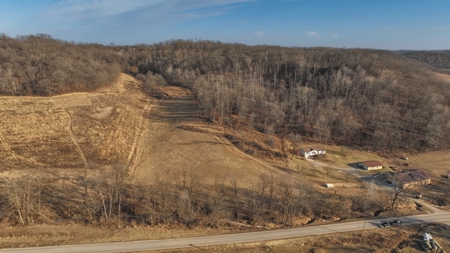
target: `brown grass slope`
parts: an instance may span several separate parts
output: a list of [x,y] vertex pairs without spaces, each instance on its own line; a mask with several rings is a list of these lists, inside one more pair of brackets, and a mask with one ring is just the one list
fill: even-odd
[[223,137],[224,129],[215,125],[205,123],[197,112],[197,105],[191,92],[187,89],[174,86],[168,86],[161,89],[170,97],[161,100],[155,105],[147,116],[148,120],[134,178],[137,182],[148,183],[156,177],[164,177],[179,173],[194,173],[201,178],[202,183],[210,184],[220,181],[237,180],[243,184],[239,187],[250,187],[263,173],[285,174],[285,173],[266,163],[239,150],[229,141]]
[[117,163],[126,163],[132,151],[136,134],[140,132],[139,124],[143,116],[144,107],[149,103],[149,99],[140,91],[140,83],[128,75],[122,74],[117,82],[112,85],[92,93],[73,93],[51,97],[0,97],[0,117],[3,121],[0,125],[0,170],[4,171],[16,169],[39,168],[56,168],[60,169],[81,168],[85,166],[106,165]]

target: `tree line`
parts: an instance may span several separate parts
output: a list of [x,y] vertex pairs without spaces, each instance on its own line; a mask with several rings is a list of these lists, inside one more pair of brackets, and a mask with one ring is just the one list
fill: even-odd
[[74,222],[82,224],[140,225],[181,224],[188,226],[205,226],[215,228],[237,223],[261,226],[271,223],[280,226],[292,226],[298,217],[307,217],[312,221],[316,219],[337,220],[359,217],[372,217],[379,211],[388,210],[390,202],[389,196],[378,191],[368,183],[366,189],[360,189],[361,194],[346,198],[336,189],[328,191],[319,191],[310,183],[303,180],[301,173],[287,177],[270,174],[262,174],[253,183],[251,187],[244,187],[239,179],[231,176],[218,176],[212,184],[204,184],[201,176],[195,169],[181,168],[157,174],[149,185],[135,185],[127,175],[126,166],[116,165],[108,171],[90,170],[82,176],[74,178],[64,177],[37,170],[19,178],[12,178],[0,187],[0,220],[13,225],[29,225],[43,223]]
[[91,44],[77,44],[53,39],[49,36],[44,34],[25,36],[19,36],[15,38],[10,38],[4,34],[0,34],[0,95],[7,95],[22,96],[27,95],[48,96],[65,93],[81,91],[91,91],[111,83],[118,78],[121,71],[119,57],[109,49],[103,45]]
[[418,50],[416,51],[400,51],[401,54],[409,58],[417,60],[425,63],[437,68],[441,69],[450,70],[450,50],[425,51]]

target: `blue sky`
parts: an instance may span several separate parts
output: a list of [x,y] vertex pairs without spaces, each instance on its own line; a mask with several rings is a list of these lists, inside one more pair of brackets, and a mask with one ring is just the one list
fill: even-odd
[[106,44],[114,43],[118,45],[150,44],[173,39],[189,39],[216,40],[224,42],[257,45],[261,44],[304,47],[327,46],[331,47],[395,49],[450,49],[450,0],[0,0],[0,32],[12,36],[43,33],[59,39],[78,42],[92,42]]

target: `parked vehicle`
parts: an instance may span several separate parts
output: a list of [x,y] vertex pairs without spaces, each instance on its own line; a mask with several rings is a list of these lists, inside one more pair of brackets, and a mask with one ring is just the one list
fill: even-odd
[[395,226],[399,226],[403,224],[404,223],[400,220],[396,219],[392,221],[391,220],[390,225]]
[[391,226],[389,222],[387,221],[382,221],[380,225],[378,226],[381,228],[387,228]]

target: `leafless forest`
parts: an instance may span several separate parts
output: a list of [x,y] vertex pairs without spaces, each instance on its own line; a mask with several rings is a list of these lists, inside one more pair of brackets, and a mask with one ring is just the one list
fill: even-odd
[[[56,40],[44,35],[19,37],[15,39],[2,35],[0,42],[0,93],[10,95],[50,95],[76,91],[89,91],[109,83],[116,78],[120,70],[135,75],[144,82],[146,90],[151,93],[158,86],[167,83],[185,86],[194,91],[202,112],[206,118],[237,128],[244,124],[252,126],[265,133],[286,136],[302,135],[312,137],[320,141],[371,147],[376,150],[396,151],[403,150],[434,150],[448,148],[450,144],[450,112],[449,108],[450,94],[447,84],[428,69],[413,64],[405,55],[440,68],[448,68],[448,52],[438,52],[414,51],[398,53],[389,51],[361,49],[305,48],[286,48],[270,46],[249,46],[208,41],[173,41],[152,45],[120,46],[105,46],[94,44],[79,44]],[[230,120],[235,115],[238,120]]]
[[22,96],[26,95],[49,96],[71,92],[84,91],[90,91],[111,83],[116,79],[120,72],[118,58],[113,58],[114,54],[107,50],[104,46],[92,44],[76,44],[52,39],[47,35],[25,36],[21,36],[14,39],[0,34],[0,94],[5,95]]
[[443,50],[439,51],[400,51],[400,53],[408,57],[409,58],[417,60],[421,62],[423,62],[448,73],[449,73],[450,69],[450,50]]
[[[449,112],[450,91],[448,85],[426,68],[411,64],[409,59],[395,52],[363,49],[301,48],[287,48],[264,46],[251,47],[242,45],[207,41],[171,41],[155,45],[128,47],[121,49],[130,55],[126,67],[128,71],[145,74],[149,72],[161,75],[169,83],[187,86],[194,91],[204,115],[208,118],[237,128],[244,124],[252,126],[265,133],[286,136],[302,135],[312,137],[322,142],[332,142],[350,145],[366,146],[378,150],[394,151],[405,150],[432,150],[448,148],[450,137]],[[138,73],[138,77],[145,81],[146,77]],[[434,53],[421,52],[432,57]],[[232,115],[237,116],[238,120],[231,120]]]

